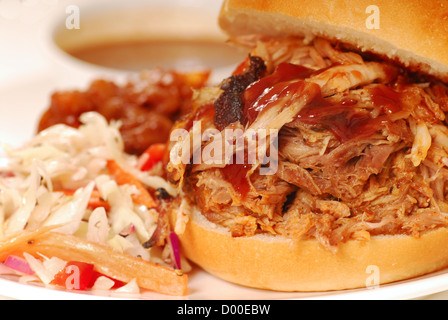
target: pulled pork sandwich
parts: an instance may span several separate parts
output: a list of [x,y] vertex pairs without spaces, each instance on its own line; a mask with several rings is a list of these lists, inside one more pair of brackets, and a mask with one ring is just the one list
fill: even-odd
[[[448,129],[446,115],[448,108],[448,34],[447,25],[448,7],[441,1],[416,2],[400,1],[377,1],[381,22],[379,31],[366,26],[368,1],[278,1],[226,0],[222,8],[219,22],[233,43],[250,47],[250,54],[230,77],[214,88],[205,88],[195,93],[192,113],[174,126],[188,133],[171,142],[171,157],[167,167],[168,178],[179,187],[180,194],[173,207],[172,218],[187,257],[210,273],[229,281],[246,286],[284,291],[322,291],[364,287],[369,284],[371,271],[376,269],[378,285],[422,275],[448,267]],[[194,156],[204,152],[211,143],[226,138],[221,133],[227,129],[240,130],[247,141],[249,130],[267,129],[278,143],[268,143],[269,139],[257,140],[257,149],[279,154],[274,169],[268,175],[259,172],[268,166],[262,158],[252,163],[193,161]],[[196,135],[207,132],[212,132],[199,145],[192,143]],[[229,158],[235,161],[238,148],[234,148]],[[247,159],[249,142],[243,147]]]

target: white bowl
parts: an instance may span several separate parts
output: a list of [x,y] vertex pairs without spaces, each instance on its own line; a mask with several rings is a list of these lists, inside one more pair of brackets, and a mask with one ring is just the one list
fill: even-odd
[[42,30],[42,50],[55,66],[66,84],[85,82],[95,78],[103,77],[120,79],[139,70],[139,63],[130,63],[119,66],[108,66],[105,59],[96,64],[87,62],[75,57],[71,53],[88,48],[99,48],[113,44],[136,42],[147,42],[144,50],[148,50],[148,43],[152,44],[156,53],[141,69],[149,69],[158,67],[187,71],[209,68],[213,70],[211,82],[216,83],[229,74],[247,53],[226,45],[226,37],[218,27],[217,20],[221,4],[221,0],[188,0],[114,1],[78,1],[74,8],[79,10],[79,29],[72,28],[73,14],[69,7],[59,7],[44,26]]

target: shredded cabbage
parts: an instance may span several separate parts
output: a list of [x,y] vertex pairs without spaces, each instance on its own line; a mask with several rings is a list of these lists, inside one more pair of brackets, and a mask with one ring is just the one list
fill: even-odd
[[[23,230],[33,231],[44,226],[54,226],[57,232],[75,235],[96,243],[111,246],[117,250],[150,261],[159,259],[152,256],[151,249],[145,249],[142,244],[150,238],[156,229],[158,216],[156,211],[134,203],[132,195],[138,192],[135,186],[117,184],[107,170],[107,162],[112,159],[148,187],[155,189],[164,188],[172,195],[177,191],[164,179],[139,170],[137,166],[138,157],[124,153],[124,144],[119,129],[120,123],[116,122],[108,123],[105,118],[97,113],[91,112],[80,116],[82,125],[77,129],[62,125],[53,126],[38,134],[22,147],[16,148],[6,145],[1,145],[5,155],[0,161],[0,240]],[[43,283],[48,284],[63,262],[49,259],[40,260],[29,255],[24,256]],[[95,190],[109,206],[108,213],[104,207],[90,209],[89,204]],[[111,283],[105,279],[100,279],[96,288],[107,288]],[[131,283],[128,291],[136,292]],[[125,230],[132,230],[125,235],[120,234]]]
[[82,188],[77,191],[73,197],[69,201],[59,208],[49,216],[43,224],[45,226],[62,225],[61,227],[54,230],[54,231],[62,233],[71,234],[75,233],[78,229],[81,221],[87,209],[88,203],[92,193],[94,187],[94,183],[92,181],[86,188]]
[[37,166],[36,161],[32,161],[29,177],[20,185],[26,189],[23,193],[18,210],[16,210],[8,220],[6,224],[6,233],[12,234],[23,230],[30,216],[36,205],[37,199],[37,191],[40,185],[41,181],[41,177],[38,172]]
[[103,207],[100,207],[95,209],[89,217],[87,235],[86,233],[86,238],[88,241],[95,242],[101,244],[106,244],[108,239],[110,228],[106,211]]

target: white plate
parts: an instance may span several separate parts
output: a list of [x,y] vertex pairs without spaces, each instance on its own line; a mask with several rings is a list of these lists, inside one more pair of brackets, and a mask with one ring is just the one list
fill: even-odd
[[448,289],[448,271],[441,272],[415,279],[381,286],[377,289],[365,289],[329,292],[325,293],[282,293],[246,288],[225,282],[207,274],[201,270],[196,270],[190,277],[190,294],[185,297],[171,297],[149,292],[144,292],[139,296],[133,295],[99,292],[71,292],[53,288],[46,288],[34,285],[19,284],[15,278],[0,278],[0,296],[14,299],[33,300],[94,300],[119,299],[177,300],[304,300],[389,300],[422,299],[428,297],[432,299],[445,299],[446,295],[443,291]]

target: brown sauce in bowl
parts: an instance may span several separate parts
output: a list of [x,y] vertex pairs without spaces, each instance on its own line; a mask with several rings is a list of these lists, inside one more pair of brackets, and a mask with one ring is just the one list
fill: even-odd
[[172,40],[144,40],[124,42],[114,42],[92,46],[81,47],[76,49],[67,50],[67,53],[76,58],[88,63],[108,68],[129,71],[140,71],[143,69],[150,69],[159,67],[167,69],[188,70],[201,68],[214,69],[238,64],[246,55],[223,42],[203,40],[175,39]]

